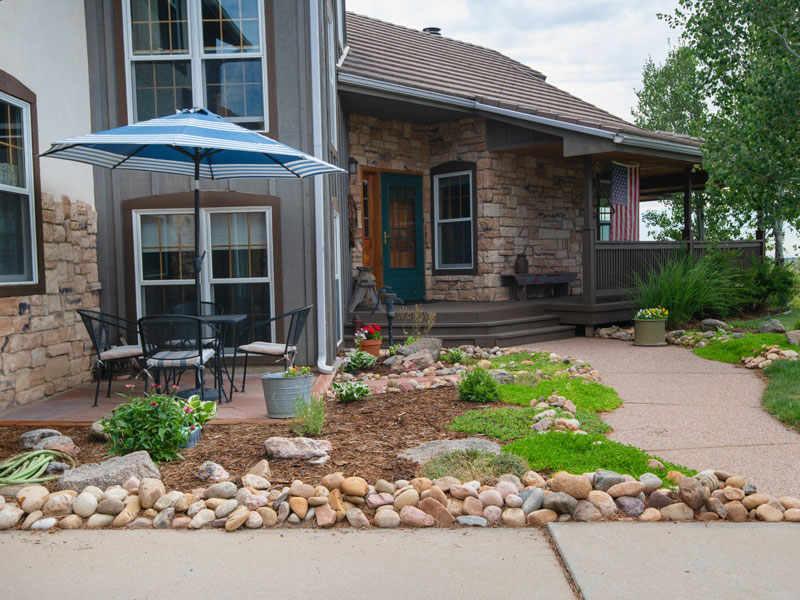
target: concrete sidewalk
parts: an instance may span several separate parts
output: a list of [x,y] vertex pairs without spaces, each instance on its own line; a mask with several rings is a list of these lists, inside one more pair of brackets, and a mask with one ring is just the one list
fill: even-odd
[[5,597],[21,600],[48,598],[114,599],[196,598],[204,600],[242,598],[280,598],[285,600],[319,598],[358,600],[373,598],[384,600],[418,598],[546,598],[550,600],[573,600],[575,596],[544,531],[535,529],[498,530],[412,530],[380,531],[275,529],[251,532],[130,530],[124,531],[64,531],[53,535],[24,532],[0,532],[3,558],[0,562],[0,580]]
[[549,523],[548,528],[568,570],[586,600],[628,600],[680,598],[690,599],[709,598],[750,598],[762,600],[787,600],[800,598],[797,574],[800,569],[800,555],[795,551],[800,543],[800,526],[792,523],[608,523]]
[[602,417],[613,428],[612,439],[639,447],[662,458],[700,470],[711,468],[730,471],[743,476],[762,491],[779,495],[800,495],[800,434],[782,424],[764,410],[760,401],[766,384],[758,373],[734,365],[702,359],[686,349],[674,346],[656,347],[637,347],[628,342],[590,338],[574,338],[542,343],[539,348],[585,360],[599,370],[604,383],[616,389],[623,401],[622,407]]

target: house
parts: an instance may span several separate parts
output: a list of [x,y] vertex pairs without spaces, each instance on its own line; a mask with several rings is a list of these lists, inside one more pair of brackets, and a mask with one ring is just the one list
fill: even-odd
[[[114,171],[36,156],[54,141],[172,113],[179,108],[203,105],[227,119],[335,164],[346,164],[347,131],[336,92],[336,64],[344,49],[344,7],[342,1],[222,0],[2,0],[0,9],[0,192],[4,195],[0,226],[4,234],[0,252],[0,409],[36,400],[90,379],[92,355],[88,337],[75,309],[90,308],[134,319],[194,300],[191,261],[194,245],[191,178],[130,171]],[[249,179],[201,182],[202,249],[211,257],[204,264],[204,295],[231,312],[273,316],[309,304],[316,305],[299,344],[298,362],[329,371],[343,337],[345,238],[347,175],[341,174],[302,180]],[[263,335],[282,337],[283,323]]]
[[[653,244],[637,240],[638,206],[634,206],[634,226],[625,241],[609,241],[609,228],[625,212],[608,204],[612,164],[632,165],[641,183],[636,188],[642,202],[666,192],[682,192],[688,208],[692,189],[702,189],[708,176],[701,169],[700,141],[691,137],[641,129],[547,83],[545,75],[492,50],[444,37],[438,27],[418,31],[354,14],[347,14],[347,52],[338,75],[339,92],[348,121],[351,196],[355,214],[352,225],[353,267],[370,266],[379,286],[389,286],[406,301],[440,301],[429,309],[438,312],[437,332],[449,343],[513,344],[573,335],[576,324],[590,334],[594,325],[632,318],[631,307],[620,301],[630,267],[642,269],[681,244]],[[522,303],[510,302],[513,287],[506,285],[519,255],[525,256],[531,273],[569,281],[569,296]],[[742,245],[748,252],[764,252],[761,242]],[[683,237],[690,243],[689,219]],[[553,293],[543,286],[539,294]]]

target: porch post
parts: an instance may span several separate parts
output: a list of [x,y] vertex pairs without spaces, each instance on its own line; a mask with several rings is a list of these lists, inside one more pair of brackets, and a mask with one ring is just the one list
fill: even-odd
[[692,235],[691,221],[692,213],[692,174],[691,169],[686,168],[684,175],[684,187],[683,210],[683,217],[684,225],[682,235],[682,239],[686,241],[692,241]]
[[[593,207],[593,181],[592,154],[583,155],[583,203],[584,221],[582,233],[582,272],[583,303],[589,305],[596,303],[596,254],[595,250],[596,232],[596,225]],[[587,326],[587,335],[591,335],[592,326]]]

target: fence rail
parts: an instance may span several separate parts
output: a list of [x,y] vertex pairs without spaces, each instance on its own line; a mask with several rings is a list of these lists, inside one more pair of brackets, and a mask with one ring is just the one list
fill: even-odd
[[715,242],[685,241],[661,242],[608,242],[598,241],[595,246],[597,277],[597,291],[625,290],[632,287],[631,280],[633,272],[643,277],[651,269],[672,258],[684,255],[688,252],[699,256],[711,250],[736,252],[737,260],[743,267],[747,267],[764,256],[764,241],[737,241]]

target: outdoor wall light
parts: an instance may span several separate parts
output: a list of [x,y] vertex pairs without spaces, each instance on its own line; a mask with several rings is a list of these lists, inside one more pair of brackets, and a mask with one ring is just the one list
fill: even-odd
[[357,174],[358,170],[358,164],[357,160],[353,157],[351,156],[348,160],[348,168],[349,174],[353,175]]

